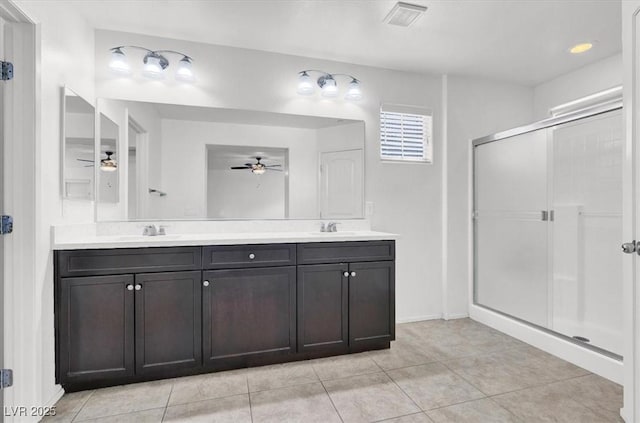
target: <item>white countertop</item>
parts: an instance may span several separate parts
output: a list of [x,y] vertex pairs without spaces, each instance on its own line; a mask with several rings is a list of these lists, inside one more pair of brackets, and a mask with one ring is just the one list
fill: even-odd
[[227,233],[204,233],[170,234],[158,236],[124,235],[93,235],[73,237],[65,237],[59,240],[54,237],[52,247],[55,250],[118,248],[161,247],[182,246],[219,245],[248,244],[291,243],[326,242],[360,241],[381,240],[396,240],[399,235],[368,230],[345,231],[332,233],[316,232],[249,232]]

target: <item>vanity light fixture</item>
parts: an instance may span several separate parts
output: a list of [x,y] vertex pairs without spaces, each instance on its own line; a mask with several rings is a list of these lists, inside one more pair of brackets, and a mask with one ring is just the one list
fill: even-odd
[[[320,88],[322,96],[328,98],[338,97],[339,93],[338,86],[335,76],[347,77],[351,79],[344,99],[352,101],[357,101],[362,99],[362,92],[360,86],[360,81],[355,77],[348,74],[340,74],[336,73],[332,74],[318,70],[305,70],[298,73],[298,86],[297,90],[298,94],[308,96],[314,94],[316,85]],[[321,74],[319,78],[314,82],[309,74],[310,72]]]
[[122,75],[131,75],[131,69],[123,49],[135,49],[142,50],[147,52],[143,59],[143,64],[142,75],[148,78],[157,80],[165,78],[165,69],[171,65],[166,56],[168,54],[175,54],[183,57],[178,63],[174,79],[186,82],[193,82],[195,78],[192,65],[193,58],[183,53],[172,50],[151,50],[144,47],[136,46],[118,46],[110,49],[111,53],[111,59],[109,63],[109,67],[114,73]]

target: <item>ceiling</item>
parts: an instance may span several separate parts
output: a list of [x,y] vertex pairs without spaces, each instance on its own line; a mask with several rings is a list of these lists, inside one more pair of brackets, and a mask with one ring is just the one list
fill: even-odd
[[[408,0],[428,7],[427,13],[408,28],[388,25],[382,22],[396,0],[86,0],[82,1],[64,0],[72,7],[78,9],[96,28],[137,33],[325,59],[407,71],[471,75],[532,85],[540,83],[621,51],[621,0]],[[570,46],[583,41],[595,41],[595,48],[582,55],[571,55],[566,51]]]

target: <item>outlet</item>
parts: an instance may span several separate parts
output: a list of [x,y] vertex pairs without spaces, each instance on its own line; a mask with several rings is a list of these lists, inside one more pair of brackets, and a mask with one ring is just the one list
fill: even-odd
[[366,217],[370,217],[373,216],[374,212],[374,202],[366,202],[365,205],[365,213]]

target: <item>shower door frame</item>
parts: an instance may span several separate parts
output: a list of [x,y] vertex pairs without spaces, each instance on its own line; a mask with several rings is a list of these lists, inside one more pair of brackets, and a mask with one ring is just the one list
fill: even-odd
[[508,314],[477,303],[477,220],[475,216],[476,204],[476,148],[481,145],[552,127],[563,124],[573,122],[622,109],[623,101],[618,92],[614,98],[606,97],[599,103],[560,115],[551,117],[531,124],[511,129],[472,140],[470,144],[470,208],[469,215],[471,220],[470,229],[470,262],[469,313],[472,318],[509,334],[588,369],[588,370],[621,383],[622,379],[622,364],[619,356],[598,348],[581,342],[555,331],[523,320]]

